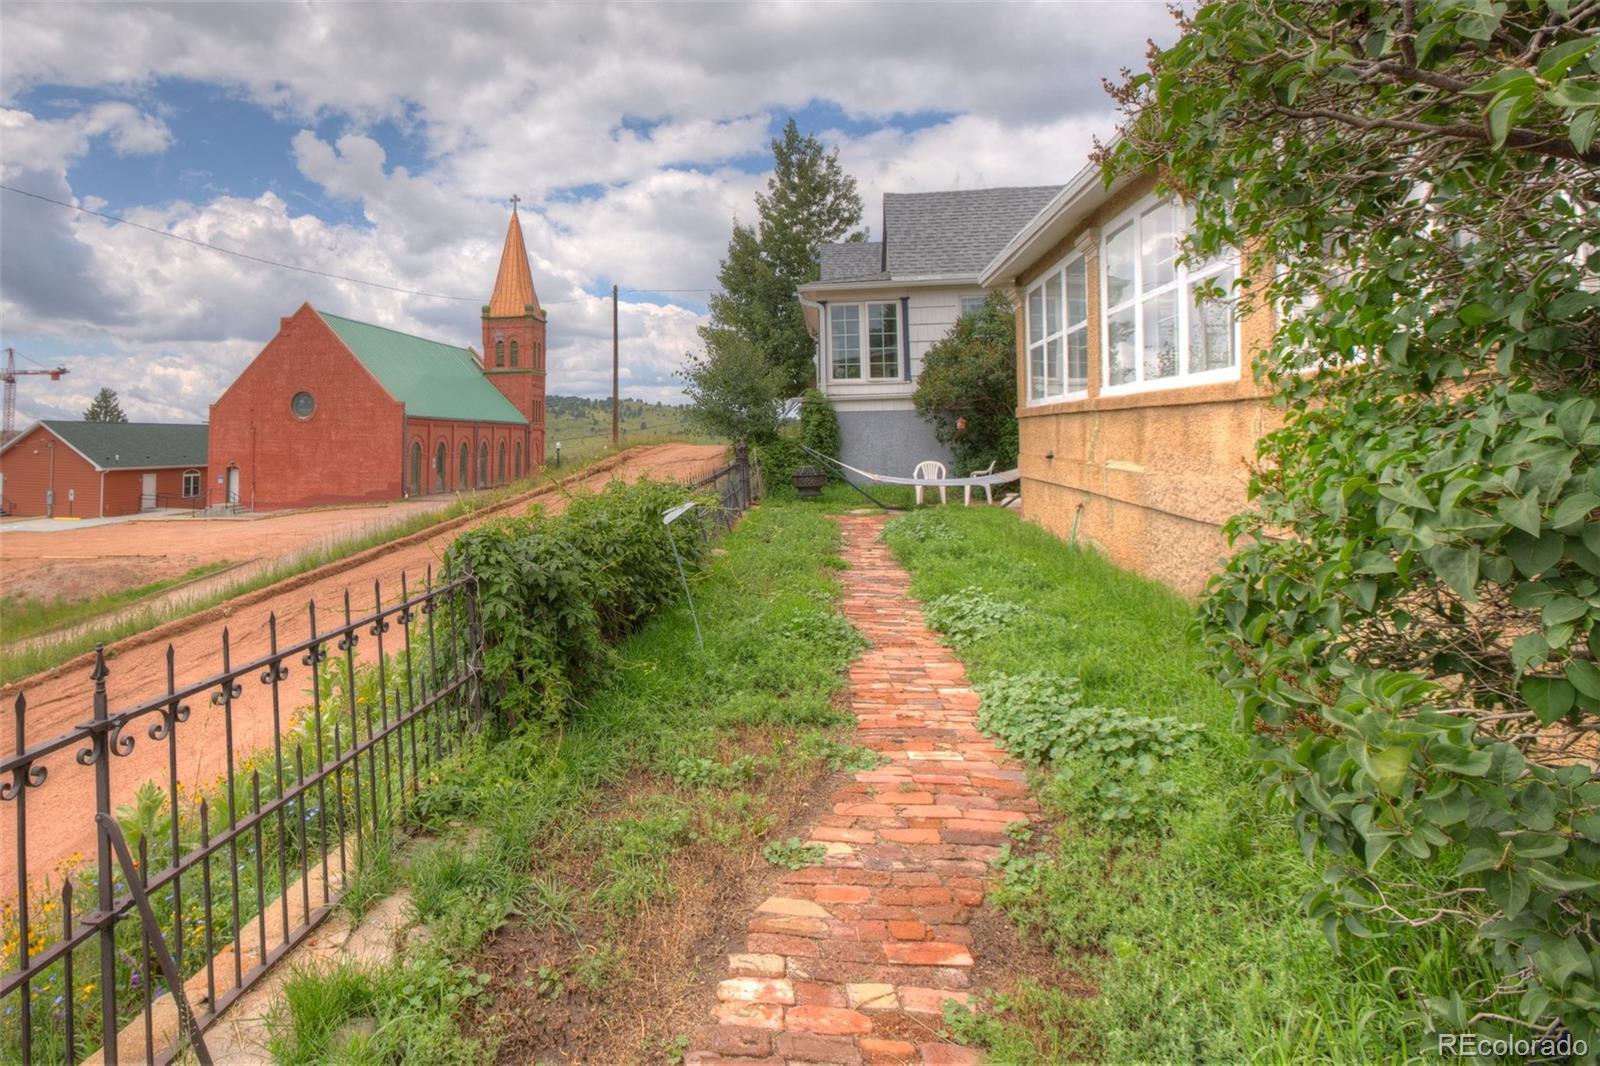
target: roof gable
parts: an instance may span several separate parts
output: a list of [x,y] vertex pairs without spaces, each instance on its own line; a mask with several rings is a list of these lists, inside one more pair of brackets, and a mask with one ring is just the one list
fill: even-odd
[[[112,423],[63,420],[43,420],[38,424],[47,429],[100,470],[169,467],[205,467],[207,460],[208,425],[200,424],[143,423],[139,422]],[[18,434],[8,446],[22,439],[27,434]]]
[[318,311],[319,317],[393,398],[404,404],[407,416],[456,420],[521,423],[526,421],[516,407],[488,381],[470,350]]
[[886,193],[883,199],[885,260],[888,273],[893,278],[952,274],[977,275],[1001,249],[1059,193],[1060,186],[1035,186],[904,194]]

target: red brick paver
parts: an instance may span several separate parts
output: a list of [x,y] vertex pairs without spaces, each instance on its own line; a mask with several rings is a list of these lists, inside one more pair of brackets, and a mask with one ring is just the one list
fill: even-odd
[[873,645],[850,668],[848,693],[862,742],[890,760],[875,770],[857,773],[833,798],[832,812],[812,827],[810,841],[827,847],[825,864],[788,873],[751,919],[745,952],[729,957],[729,977],[718,986],[714,1022],[692,1034],[688,1066],[755,1066],[759,1063],[975,1063],[978,1053],[938,1039],[944,1000],[969,1001],[975,960],[984,950],[968,926],[981,901],[1008,823],[1029,821],[1038,809],[1027,793],[1023,771],[975,727],[979,698],[966,682],[963,666],[926,626],[906,573],[880,541],[882,516],[841,517],[844,538],[843,611]]

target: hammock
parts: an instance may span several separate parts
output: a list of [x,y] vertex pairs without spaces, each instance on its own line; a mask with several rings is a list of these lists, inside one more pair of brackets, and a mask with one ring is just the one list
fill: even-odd
[[1020,479],[1020,470],[1016,468],[990,474],[974,475],[962,478],[927,478],[921,479],[880,474],[860,469],[823,454],[801,444],[799,447],[809,455],[828,462],[876,484],[933,487],[997,487]]

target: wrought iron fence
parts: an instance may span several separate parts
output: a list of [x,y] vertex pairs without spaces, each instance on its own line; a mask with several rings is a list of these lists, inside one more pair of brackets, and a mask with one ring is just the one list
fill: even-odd
[[691,485],[693,490],[707,490],[717,498],[718,521],[726,528],[731,527],[734,521],[763,494],[762,476],[759,464],[751,462],[747,451],[742,445],[735,448],[735,460]]
[[[98,1043],[103,1061],[171,1061],[188,1042],[205,1058],[200,1033],[327,915],[372,851],[391,841],[393,817],[434,767],[481,725],[487,709],[475,580],[470,573],[434,585],[431,570],[423,591],[412,595],[402,576],[399,600],[387,606],[375,582],[373,611],[354,618],[346,592],[342,622],[329,627],[308,604],[309,637],[280,647],[278,618],[269,617],[264,652],[242,663],[226,629],[221,634],[222,671],[179,685],[172,645],[166,649],[166,687],[117,709],[104,651],[95,656],[91,721],[28,747],[26,692],[14,703],[16,754],[0,762],[0,812],[14,816],[17,900],[0,911],[0,940],[13,968],[0,976],[0,1061],[78,1061]],[[67,875],[58,891],[34,896],[29,879],[29,832],[81,833],[95,848],[96,860]],[[208,789],[179,779],[184,737],[205,732],[190,703],[209,696],[209,715],[221,717],[226,766],[219,784]],[[92,824],[29,827],[29,799],[74,784],[93,791]],[[150,743],[165,748],[165,789],[148,780],[120,807],[134,780],[112,768],[132,765],[140,728]],[[251,757],[234,751],[236,714],[271,714],[272,747]],[[306,690],[309,706],[296,706],[294,674]]]

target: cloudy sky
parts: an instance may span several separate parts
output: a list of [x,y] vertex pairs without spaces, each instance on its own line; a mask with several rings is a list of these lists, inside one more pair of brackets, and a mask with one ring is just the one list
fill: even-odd
[[550,392],[608,395],[611,284],[622,286],[623,392],[631,397],[677,400],[674,372],[695,337],[734,218],[749,220],[770,164],[769,140],[790,116],[838,150],[862,190],[868,224],[876,231],[882,192],[1062,182],[1082,166],[1093,135],[1109,133],[1113,117],[1099,79],[1142,61],[1145,39],[1173,36],[1162,0],[1020,4],[651,5],[191,4],[172,6],[8,3],[0,9],[0,171],[4,184],[259,257],[436,295],[410,295],[259,265],[0,189],[0,342],[39,364],[68,364],[64,380],[22,379],[20,417],[77,417],[99,386],[113,386],[133,419],[195,421],[300,303],[476,348],[513,192],[520,195],[536,286],[550,314]]

